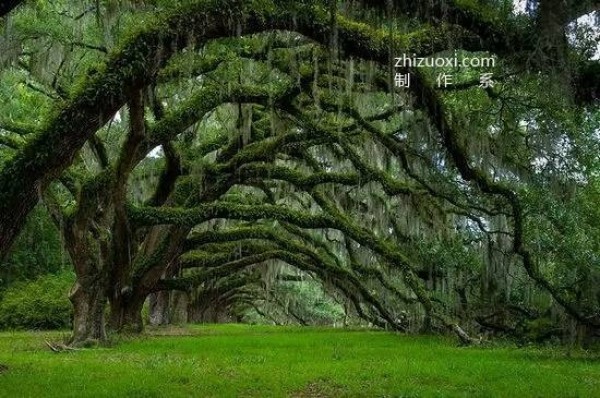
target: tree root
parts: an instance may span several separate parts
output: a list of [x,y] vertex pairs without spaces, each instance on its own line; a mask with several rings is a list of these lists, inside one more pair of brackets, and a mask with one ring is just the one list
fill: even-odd
[[81,349],[62,343],[52,343],[47,340],[45,340],[46,345],[54,352],[56,353],[74,351],[78,351]]

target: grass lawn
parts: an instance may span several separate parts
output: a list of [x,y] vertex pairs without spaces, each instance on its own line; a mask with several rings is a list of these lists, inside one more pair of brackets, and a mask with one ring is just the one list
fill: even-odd
[[288,397],[438,397],[442,396],[483,397],[600,397],[600,360],[581,354],[572,359],[557,350],[534,349],[457,347],[454,341],[433,337],[411,337],[378,331],[362,331],[234,325],[208,325],[169,330],[169,335],[152,334],[120,342],[109,348],[86,349],[73,352],[53,353],[45,345],[44,339],[58,340],[61,333],[0,333],[0,363],[7,366],[0,371],[0,397]]

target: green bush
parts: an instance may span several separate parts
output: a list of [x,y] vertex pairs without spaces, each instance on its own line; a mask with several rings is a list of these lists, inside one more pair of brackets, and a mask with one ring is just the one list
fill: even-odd
[[69,291],[74,282],[74,274],[65,272],[60,274],[43,276],[31,282],[19,282],[12,285],[4,291],[0,300],[0,328],[7,329],[55,329],[69,327],[71,323],[72,309],[68,296]]

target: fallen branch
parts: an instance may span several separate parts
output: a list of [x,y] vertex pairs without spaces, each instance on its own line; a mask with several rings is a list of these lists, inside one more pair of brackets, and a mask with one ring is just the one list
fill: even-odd
[[[53,352],[58,353],[66,351],[78,351],[81,350],[67,345],[63,343],[52,343],[47,340],[45,340],[46,345],[50,348]],[[0,368],[0,373],[1,371],[1,366]]]

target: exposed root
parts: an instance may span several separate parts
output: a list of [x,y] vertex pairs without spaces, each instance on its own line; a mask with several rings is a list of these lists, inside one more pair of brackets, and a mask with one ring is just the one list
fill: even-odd
[[457,335],[461,343],[461,345],[469,346],[470,345],[481,345],[482,341],[481,337],[478,339],[472,337],[467,334],[458,324],[453,324],[452,327],[453,332]]
[[80,349],[67,345],[63,343],[52,343],[47,340],[45,340],[46,345],[54,352],[56,353],[72,351],[79,351]]

